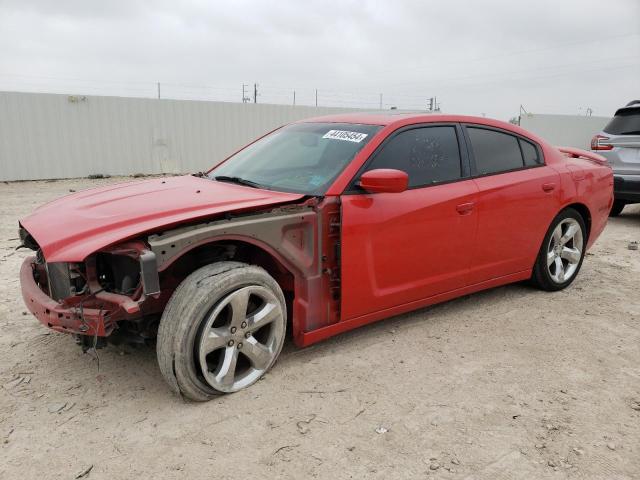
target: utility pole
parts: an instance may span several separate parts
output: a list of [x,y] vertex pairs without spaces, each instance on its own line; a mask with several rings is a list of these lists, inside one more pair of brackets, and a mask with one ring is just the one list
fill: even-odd
[[520,104],[519,109],[519,113],[517,119],[517,125],[521,125],[521,119],[523,115],[523,114],[528,115],[528,113],[522,104]]
[[258,93],[257,89],[258,85],[257,83],[254,83],[254,94],[253,96],[254,104],[257,103],[257,99]]
[[161,89],[160,82],[158,82],[157,85],[157,98],[160,99],[161,97]]
[[318,104],[318,91],[319,90],[315,89],[315,105],[317,108]]
[[293,104],[295,107],[296,103],[296,92],[294,89],[293,94]]
[[435,97],[430,97],[428,100],[428,111],[433,112],[438,112],[440,111],[440,107],[438,103],[437,102],[437,97],[433,96]]
[[381,92],[379,95],[379,109],[382,110],[383,106],[383,95]]
[[249,102],[250,100],[246,93],[246,89],[248,86],[247,84],[243,84],[242,87],[242,102],[245,103]]

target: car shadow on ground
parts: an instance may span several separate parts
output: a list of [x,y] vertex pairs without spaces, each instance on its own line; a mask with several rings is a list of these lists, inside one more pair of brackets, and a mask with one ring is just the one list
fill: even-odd
[[[70,380],[68,372],[75,372],[73,381],[82,382],[87,388],[104,389],[115,394],[122,385],[138,384],[140,389],[134,394],[136,398],[153,397],[157,403],[159,397],[166,396],[166,403],[173,403],[179,398],[172,393],[164,381],[157,365],[155,345],[109,345],[103,349],[82,353],[68,335],[47,332],[36,337],[30,343],[45,340],[50,349],[47,362],[53,368],[49,380],[55,384],[57,373],[66,372],[60,382]],[[473,310],[498,302],[519,296],[545,294],[532,288],[525,283],[518,283],[476,293],[379,321],[336,336],[305,348],[297,348],[289,335],[274,371],[268,376],[278,376],[278,366],[295,369],[296,363],[305,364],[325,356],[355,352],[388,339],[389,334],[422,326],[426,329],[459,328],[461,323],[473,322]],[[126,390],[116,395],[127,395]]]
[[302,349],[296,347],[291,338],[286,342],[282,352],[280,361],[285,362],[291,359],[303,357],[305,361],[342,351],[347,352],[359,347],[377,343],[390,333],[395,333],[405,329],[415,328],[423,325],[425,329],[435,327],[447,326],[453,328],[457,327],[461,323],[473,322],[473,310],[507,299],[527,295],[544,295],[548,292],[543,292],[533,287],[528,282],[519,282],[482,291],[387,318],[349,331]]
[[632,226],[640,226],[640,205],[635,205],[631,206],[627,206],[623,211],[618,217],[610,218],[609,219],[610,222],[614,222],[617,224]]

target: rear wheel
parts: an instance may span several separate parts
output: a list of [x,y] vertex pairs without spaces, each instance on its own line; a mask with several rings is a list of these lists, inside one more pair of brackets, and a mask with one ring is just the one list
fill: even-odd
[[609,214],[610,217],[616,217],[620,215],[627,203],[621,200],[614,200],[612,207]]
[[286,327],[286,308],[284,296],[277,282],[262,268],[237,262],[221,262],[206,266],[194,272],[181,283],[172,296],[162,316],[158,333],[157,350],[158,360],[162,374],[173,390],[192,400],[205,401],[219,394],[236,392],[254,383],[273,366],[283,346]]
[[535,285],[544,290],[553,291],[564,289],[573,282],[581,267],[586,248],[586,230],[583,218],[576,210],[569,208],[559,214],[553,221],[546,235],[538,255],[533,271],[532,280]]

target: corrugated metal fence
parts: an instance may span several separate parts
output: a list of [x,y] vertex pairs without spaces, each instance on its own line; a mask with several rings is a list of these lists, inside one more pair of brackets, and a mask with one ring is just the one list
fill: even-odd
[[125,175],[137,174],[194,172],[207,169],[255,138],[285,123],[309,117],[350,110],[324,107],[295,106],[134,98],[0,92],[0,180],[21,180],[84,177],[94,174]]
[[[194,172],[207,169],[255,138],[283,124],[308,117],[353,110],[339,108],[174,100],[7,92],[0,92],[0,180],[23,180],[83,177],[95,174],[121,175]],[[555,145],[574,146],[588,149],[590,138],[608,122],[609,118],[566,115],[529,114],[521,116],[521,126],[538,134]]]

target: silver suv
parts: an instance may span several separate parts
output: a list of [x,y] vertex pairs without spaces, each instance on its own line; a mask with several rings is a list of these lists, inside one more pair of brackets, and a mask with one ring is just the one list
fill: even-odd
[[614,116],[601,132],[594,136],[591,142],[591,150],[596,151],[607,158],[614,172],[614,194],[615,200],[609,216],[618,216],[627,204],[640,203],[640,100],[635,100],[630,102],[624,107],[617,110]]

